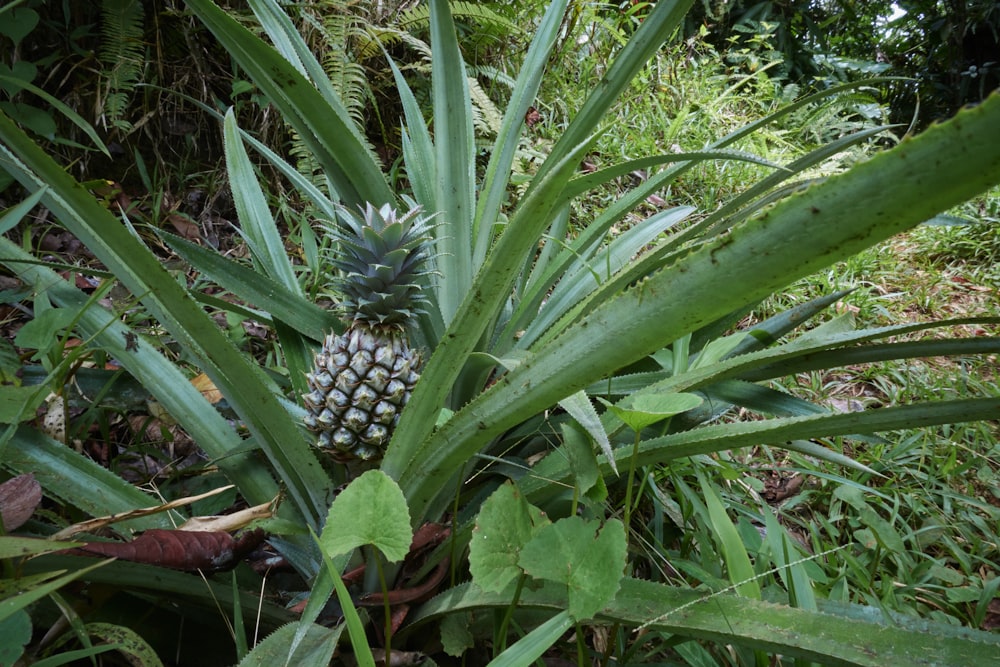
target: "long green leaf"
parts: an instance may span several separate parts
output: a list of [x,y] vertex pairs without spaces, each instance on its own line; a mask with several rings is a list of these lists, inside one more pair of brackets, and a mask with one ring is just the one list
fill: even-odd
[[567,610],[562,610],[550,619],[541,624],[505,650],[487,665],[490,667],[526,667],[534,662],[564,634],[575,625]]
[[703,474],[698,476],[707,513],[706,523],[711,526],[711,533],[726,564],[728,576],[738,594],[748,598],[761,599],[761,592],[745,545],[736,528],[725,511],[722,499],[715,487],[708,483]]
[[261,25],[276,48],[290,63],[312,82],[331,105],[339,104],[339,99],[329,77],[307,43],[303,39],[288,16],[274,0],[249,0],[249,4]]
[[[858,606],[821,605],[822,613],[729,595],[706,595],[702,592],[633,579],[624,579],[617,595],[598,617],[608,622],[618,622],[631,626],[647,623],[655,629],[678,636],[746,646],[793,658],[812,660],[828,665],[879,667],[886,665],[965,665],[990,664],[1000,649],[1000,639],[994,634],[900,617],[885,618],[876,608]],[[460,585],[424,604],[412,618],[410,628],[420,630],[426,622],[447,614],[484,609],[502,609],[509,605],[509,594],[485,592],[471,585]],[[536,590],[525,590],[519,601],[520,607],[558,610],[566,609],[566,595],[554,586],[546,585]]]
[[[27,426],[20,426],[15,433],[4,457],[3,466],[20,474],[32,473],[47,494],[69,504],[92,516],[99,517],[159,505],[157,500],[63,443],[58,442]],[[133,530],[143,530],[151,528],[173,528],[168,515],[164,512],[128,521],[122,525]]]
[[185,0],[188,6],[209,29],[282,114],[283,118],[298,132],[301,139],[322,167],[346,205],[353,209],[370,202],[377,206],[396,201],[379,166],[344,106],[324,97],[302,73],[279,53],[209,0]]
[[474,210],[474,184],[475,150],[472,119],[472,108],[465,68],[447,0],[430,0],[430,24],[432,57],[432,86],[435,132],[437,203],[441,216],[448,223],[435,226],[438,272],[438,305],[446,325],[450,323],[466,295],[473,278],[472,251],[472,233]]
[[0,234],[4,234],[11,229],[18,225],[21,221],[38,203],[45,192],[44,187],[34,192],[28,197],[6,211],[0,219]]
[[232,344],[146,246],[77,183],[4,115],[0,113],[0,166],[13,175],[30,192],[48,186],[43,202],[62,224],[86,245],[144,305],[148,310],[198,362],[246,424],[275,468],[303,519],[310,524],[318,524],[332,497],[332,482],[323,470],[300,430],[256,367]]
[[105,566],[112,562],[111,560],[102,560],[83,569],[65,574],[43,584],[37,585],[29,590],[21,591],[0,601],[0,621],[4,620],[19,610],[56,591],[63,586],[85,575],[89,572]]
[[[513,331],[524,331],[517,343],[517,348],[526,349],[584,298],[597,290],[603,281],[610,278],[629,265],[630,260],[644,247],[669,228],[679,223],[695,211],[690,207],[677,207],[652,216],[614,239],[592,258],[568,253],[563,256],[564,262],[556,263],[546,269],[546,275],[524,295],[505,332],[504,338]],[[554,286],[550,280],[559,280]]]
[[405,126],[402,132],[404,161],[413,192],[418,202],[428,211],[432,213],[440,210],[437,203],[438,185],[436,154],[431,134],[415,96],[399,68],[387,55],[388,61],[391,68],[404,112]]
[[498,219],[502,203],[507,194],[511,171],[525,117],[530,107],[535,101],[547,63],[560,31],[568,0],[556,0],[550,3],[536,30],[535,35],[523,60],[518,78],[511,93],[500,130],[497,135],[483,179],[483,191],[478,202],[473,231],[474,239],[473,266],[476,271],[481,267],[492,244],[494,236],[493,226]]
[[[929,341],[911,344],[872,344],[870,342],[892,336],[966,324],[994,322],[994,318],[964,318],[939,322],[896,325],[863,330],[818,334],[826,325],[817,328],[789,343],[748,353],[742,344],[735,349],[742,354],[730,356],[718,362],[677,374],[662,372],[621,376],[612,380],[613,395],[629,395],[618,405],[625,407],[642,395],[696,390],[717,393],[722,397],[733,391],[727,381],[737,379],[743,381],[771,379],[809,370],[847,365],[857,362],[896,359],[912,356],[932,356],[992,352],[997,344],[991,339],[970,339]],[[612,433],[622,429],[623,423],[607,411],[601,418],[605,429]],[[588,391],[599,394],[605,390],[607,383],[599,382],[589,386]],[[773,334],[785,326],[783,317],[774,322],[778,329],[768,325],[767,329]],[[820,365],[811,361],[818,357],[828,360],[829,365]],[[796,414],[812,414],[826,410],[807,410]],[[786,406],[794,399],[788,398]]]
[[[763,444],[777,446],[796,451],[805,446],[794,442],[862,433],[873,433],[989,419],[1000,413],[1000,397],[911,404],[866,411],[771,419],[762,421],[716,424],[642,441],[636,460],[636,465],[651,465],[683,457]],[[535,505],[559,489],[559,484],[571,482],[571,471],[567,462],[556,456],[548,456],[534,467],[531,474],[518,482],[526,497]],[[858,466],[837,452],[820,446],[810,449],[809,454],[848,465]],[[630,448],[619,448],[614,451],[618,465],[626,464],[631,454]],[[610,464],[601,459],[601,475],[611,475]]]
[[259,274],[249,267],[234,261],[202,246],[172,234],[161,232],[160,236],[173,251],[212,281],[246,302],[294,328],[298,332],[315,340],[321,340],[323,335],[331,330],[341,330],[343,325],[335,314],[320,307],[313,302],[298,294],[290,292],[276,282]]
[[83,131],[103,154],[111,158],[111,153],[101,139],[94,127],[69,106],[49,92],[32,84],[25,80],[4,75],[0,75],[0,81],[11,85],[13,90],[23,89],[41,98],[58,111]]
[[[472,352],[511,289],[524,255],[517,246],[525,246],[524,240],[537,236],[531,228],[523,235],[511,234],[509,230],[502,237],[469,291],[458,314],[435,350],[400,420],[383,463],[383,471],[396,478],[410,468],[417,446],[432,429],[448,394],[465,365],[465,361]],[[531,221],[544,220],[549,212],[559,204],[562,186],[569,177],[588,144],[580,145],[558,168],[554,169],[529,192],[510,226],[522,220],[528,225]]]
[[256,173],[244,147],[233,109],[228,109],[224,121],[224,145],[230,186],[240,225],[240,232],[250,249],[258,271],[281,284],[286,291],[301,296],[302,291],[288,257],[283,240],[270,213],[265,196]]
[[[312,202],[327,221],[332,221],[337,218],[336,207],[329,197],[317,188],[311,181],[275,152],[249,133],[240,128],[240,134],[244,142],[248,143],[286,177],[294,188]],[[170,91],[197,107],[224,122],[225,116],[216,109],[194,98],[175,91]]]
[[556,165],[605,122],[607,111],[639,71],[667,39],[671,37],[686,15],[694,0],[662,0],[657,2],[617,57],[595,89],[587,99],[555,146],[540,170],[539,174]]
[[[239,231],[249,247],[255,266],[261,275],[278,282],[286,294],[303,297],[303,291],[287,254],[284,241],[268,208],[267,202],[256,173],[243,145],[242,137],[233,112],[230,108],[224,119],[224,147],[231,190],[240,225]],[[274,325],[293,389],[298,396],[309,392],[305,376],[311,367],[312,355],[308,345],[299,333],[279,319]]]
[[[424,446],[450,390],[455,386],[465,362],[505,304],[521,269],[552,220],[552,215],[565,200],[563,192],[582,155],[592,140],[605,112],[636,73],[678,26],[692,0],[658,3],[611,67],[604,79],[548,157],[471,285],[465,285],[465,299],[441,342],[430,359],[397,428],[383,463],[383,469],[396,478],[417,465],[418,448]],[[434,484],[425,481],[403,486],[408,497],[422,484],[432,496]],[[459,382],[459,394],[467,396],[472,387]],[[413,517],[421,516],[425,508],[420,506]]]
[[249,626],[268,629],[297,619],[293,614],[282,607],[261,598],[258,591],[251,592],[241,591],[236,595],[228,581],[219,581],[194,573],[176,571],[156,566],[119,560],[107,564],[97,569],[86,568],[96,559],[88,557],[48,554],[26,561],[21,567],[26,574],[49,572],[60,569],[76,572],[82,570],[86,572],[85,580],[135,592],[150,592],[163,599],[171,599],[171,606],[178,607],[182,613],[187,611],[183,605],[190,603],[211,614],[218,615],[220,605],[228,612],[239,608]]
[[964,201],[1000,181],[1000,148],[981,138],[1000,135],[1000,96],[995,95],[978,107],[964,111],[959,116],[793,198],[784,201],[763,215],[701,246],[619,296],[599,304],[563,335],[532,350],[533,354],[407,455],[409,465],[397,475],[415,517],[421,516],[435,491],[430,477],[448,478],[489,440],[568,395],[691,332],[760,299],[791,282],[917,224],[940,211]]
[[867,345],[862,347],[822,350],[776,362],[750,371],[741,376],[745,379],[753,381],[786,376],[808,371],[835,367],[895,360],[946,356],[988,354],[1000,352],[1000,337],[979,337],[964,339],[936,339]]

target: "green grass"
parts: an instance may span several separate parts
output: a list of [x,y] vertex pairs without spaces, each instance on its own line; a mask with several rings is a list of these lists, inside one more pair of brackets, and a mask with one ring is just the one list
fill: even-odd
[[[731,510],[759,528],[765,505],[775,512],[789,532],[814,555],[838,549],[814,560],[808,571],[819,596],[875,605],[894,612],[985,629],[997,627],[996,595],[1000,576],[996,564],[1000,559],[1000,422],[992,421],[886,434],[882,442],[864,443],[843,439],[827,443],[882,474],[882,478],[833,468],[793,453],[760,450],[736,452],[711,466],[695,466],[711,472],[715,484],[724,491]],[[924,227],[861,254],[768,300],[754,316],[761,317],[836,289],[857,288],[843,302],[841,311],[853,312],[860,325],[875,326],[967,316],[1000,316],[995,258],[1000,247],[1000,227],[993,223],[976,227]],[[1000,393],[996,355],[983,358],[923,359],[874,364],[801,375],[784,383],[784,390],[839,410],[869,409],[936,398]],[[784,479],[798,474],[806,477],[800,492],[773,506],[760,497],[768,478]],[[701,562],[707,554],[697,552],[693,541],[689,552],[677,551],[679,557]],[[965,333],[999,333],[997,326],[964,326]],[[994,208],[1000,200],[995,191],[981,206]],[[688,478],[694,467],[685,474],[672,469],[668,479]],[[699,530],[693,514],[684,530]],[[850,506],[837,494],[856,494]],[[775,574],[764,579],[777,586]]]

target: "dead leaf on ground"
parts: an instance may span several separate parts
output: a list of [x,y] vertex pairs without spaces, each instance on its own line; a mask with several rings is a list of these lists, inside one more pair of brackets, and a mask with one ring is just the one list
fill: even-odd
[[210,378],[204,373],[202,373],[191,379],[191,384],[213,405],[219,402],[223,399],[223,395]]
[[16,476],[0,485],[0,513],[4,532],[9,533],[24,524],[31,516],[41,501],[42,495],[41,486],[31,473]]
[[987,605],[987,611],[980,628],[985,631],[991,631],[1000,629],[1000,598],[995,598]]
[[200,570],[213,571],[231,568],[265,538],[263,530],[257,529],[236,537],[226,532],[202,532],[160,529],[149,529],[130,542],[89,542],[80,547],[66,551],[72,555],[102,556],[185,571]]
[[770,473],[764,481],[764,488],[760,495],[768,502],[772,504],[779,503],[794,495],[799,492],[806,477],[798,473],[787,475],[775,471]]
[[184,523],[179,529],[192,532],[215,532],[219,531],[234,532],[247,526],[253,521],[270,518],[274,515],[278,499],[276,498],[270,502],[247,508],[226,515],[203,517],[193,517]]
[[187,240],[198,241],[201,237],[201,232],[200,227],[187,216],[180,213],[172,213],[167,216],[167,220],[179,235]]
[[69,526],[54,534],[51,539],[67,539],[79,533],[88,532],[92,533],[107,526],[126,520],[143,517],[188,505],[194,502],[216,495],[232,488],[232,484],[199,495],[182,498],[152,508],[141,508],[107,516],[92,519]]

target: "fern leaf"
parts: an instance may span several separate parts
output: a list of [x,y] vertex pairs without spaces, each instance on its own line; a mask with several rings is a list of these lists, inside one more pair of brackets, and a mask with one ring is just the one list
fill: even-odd
[[478,81],[472,77],[468,77],[470,97],[473,103],[473,121],[480,134],[487,136],[494,136],[499,133],[502,123],[502,114],[493,102],[481,87]]
[[141,0],[101,0],[101,24],[102,42],[99,51],[99,61],[103,68],[101,73],[105,95],[102,106],[109,125],[127,132],[131,130],[132,125],[125,118],[130,96],[141,77],[145,56],[143,25],[144,13]]
[[[508,19],[498,14],[485,5],[461,0],[455,0],[449,4],[450,11],[453,17],[476,22],[485,30],[494,31],[505,34],[514,34],[523,32],[520,27]],[[425,28],[429,25],[430,11],[428,5],[420,4],[399,14],[395,26],[401,30],[413,31]]]

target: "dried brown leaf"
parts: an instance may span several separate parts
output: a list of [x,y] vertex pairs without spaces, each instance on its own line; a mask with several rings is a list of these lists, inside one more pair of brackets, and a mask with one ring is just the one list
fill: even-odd
[[214,571],[231,567],[264,539],[264,531],[256,530],[236,538],[225,532],[199,532],[158,529],[150,529],[128,543],[110,542],[88,542],[84,546],[68,551],[73,554],[108,557],[184,571],[199,570]]
[[15,530],[27,521],[41,501],[42,495],[41,486],[31,473],[19,475],[1,484],[0,485],[0,513],[5,534]]

